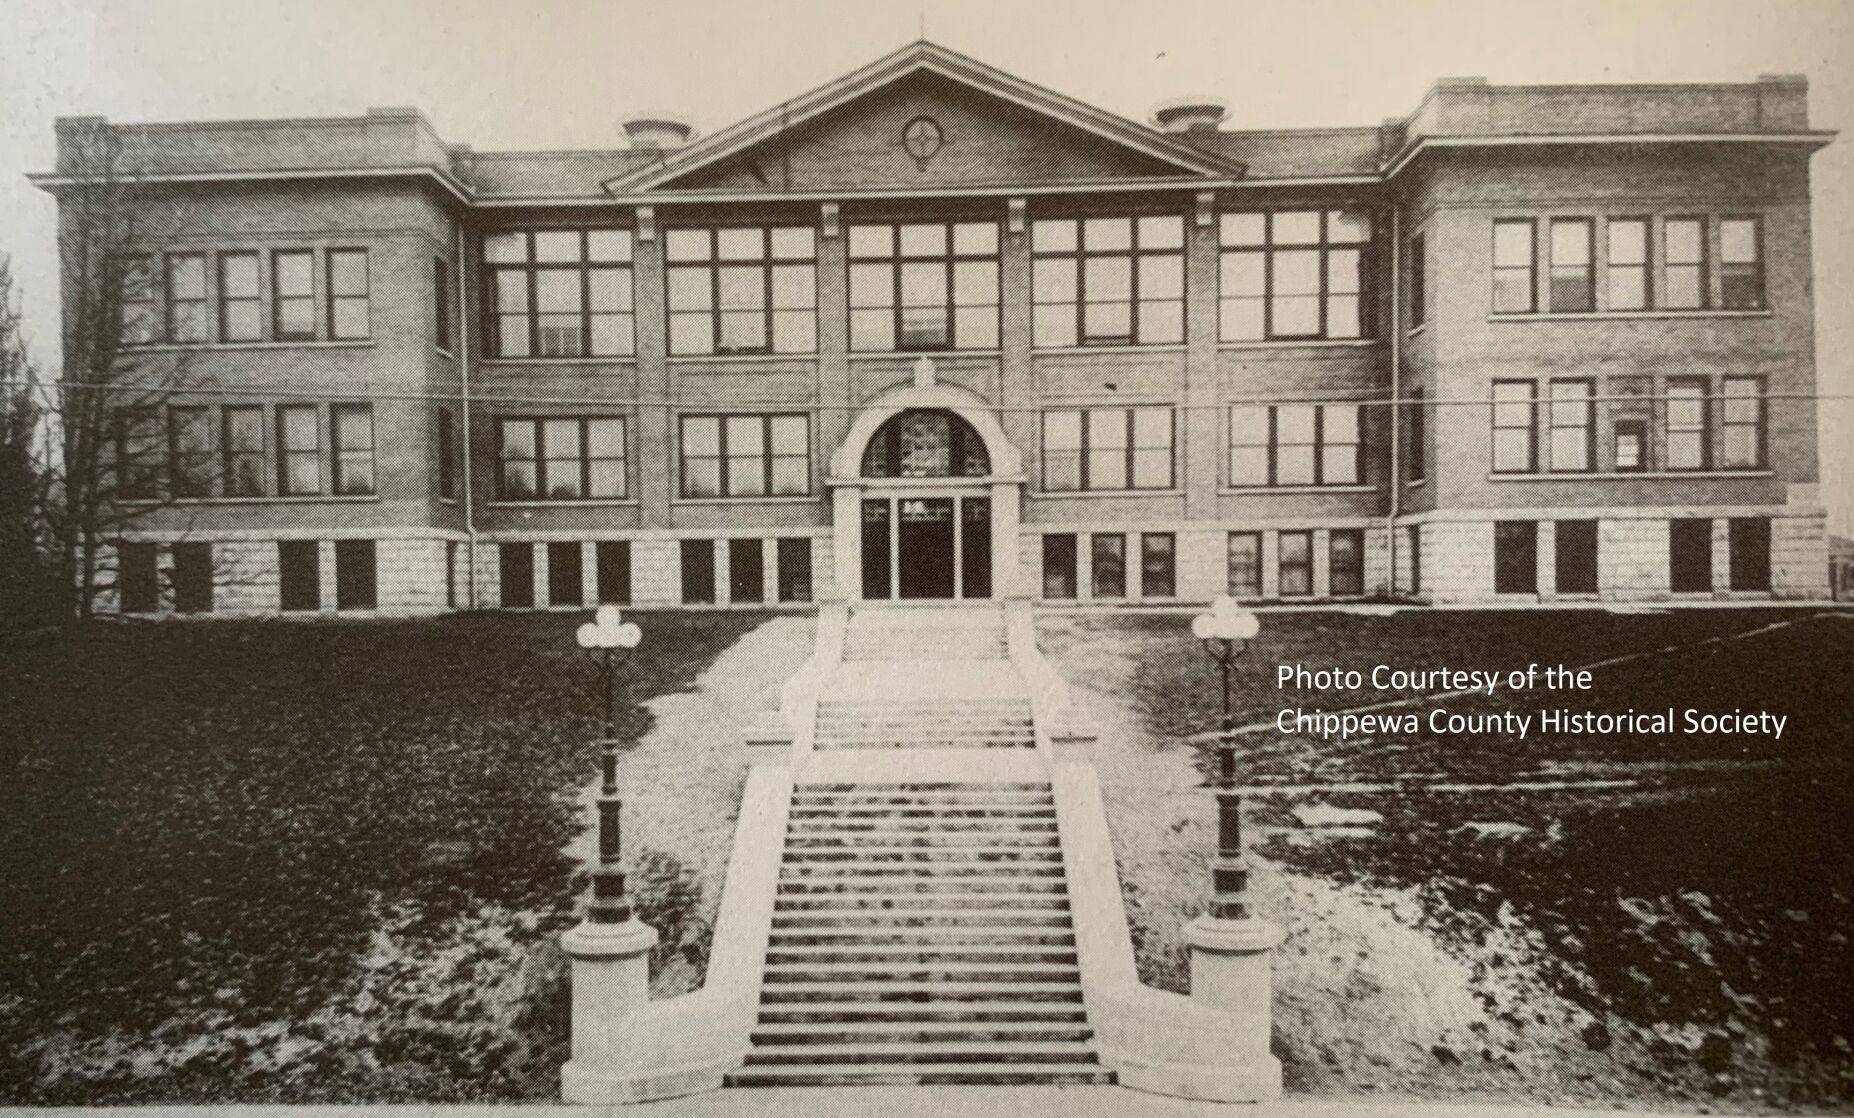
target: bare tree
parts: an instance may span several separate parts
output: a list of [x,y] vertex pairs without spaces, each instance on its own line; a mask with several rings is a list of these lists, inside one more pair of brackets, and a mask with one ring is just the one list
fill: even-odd
[[0,253],[0,624],[35,624],[56,613],[52,608],[56,598],[49,578],[43,512],[48,495],[48,475],[43,457],[46,433],[40,401],[42,386],[23,337],[20,312],[9,257]]

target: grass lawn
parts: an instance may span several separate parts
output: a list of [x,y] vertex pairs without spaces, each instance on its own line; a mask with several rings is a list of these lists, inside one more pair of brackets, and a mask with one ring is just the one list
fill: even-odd
[[[564,976],[553,940],[568,923],[584,878],[567,852],[587,823],[578,795],[595,773],[592,665],[571,638],[583,615],[470,615],[425,621],[111,624],[2,649],[0,762],[0,1103],[552,1099],[566,1040]],[[765,617],[723,613],[640,615],[646,649],[627,665],[621,734],[636,740],[652,722],[642,700],[685,690],[712,660]],[[658,961],[700,974],[707,955],[703,876],[669,849],[642,850],[629,834],[642,915],[665,934]],[[659,791],[664,801],[738,802],[739,757],[695,763],[696,775]]]
[[[1379,663],[1416,668],[1582,664],[1639,651],[1653,654],[1596,670],[1596,689],[1573,696],[1461,698],[1412,706],[1476,712],[1561,705],[1584,709],[1768,710],[1790,716],[1782,738],[1555,735],[1453,737],[1429,733],[1339,741],[1266,730],[1243,735],[1238,758],[1262,910],[1291,933],[1277,960],[1277,1043],[1292,1091],[1524,1097],[1777,1110],[1854,1106],[1854,945],[1854,790],[1845,730],[1854,706],[1854,616],[1732,609],[1657,614],[1408,612],[1385,616],[1274,614],[1241,664],[1237,701],[1243,722],[1271,720],[1282,707],[1335,710],[1400,696],[1275,689],[1277,663],[1364,669]],[[1107,730],[1098,756],[1144,977],[1182,990],[1185,961],[1176,926],[1202,906],[1212,835],[1210,798],[1192,787],[1214,770],[1211,749],[1184,739],[1216,724],[1219,699],[1208,662],[1178,617],[1092,615],[1041,619],[1041,642]],[[1302,818],[1307,807],[1359,810],[1350,827],[1320,827]]]

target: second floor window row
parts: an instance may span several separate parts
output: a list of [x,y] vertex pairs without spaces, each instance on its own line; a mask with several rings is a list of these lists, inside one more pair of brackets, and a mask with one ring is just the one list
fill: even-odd
[[372,336],[372,296],[368,249],[338,247],[319,250],[307,248],[131,253],[115,260],[122,346],[227,344],[302,341],[365,341]]
[[[1651,378],[1634,375],[1609,378],[1603,389],[1608,398],[1599,401],[1596,380],[1580,378],[1550,379],[1541,385],[1539,381],[1507,379],[1493,381],[1491,409],[1492,471],[1500,474],[1617,472],[1680,471],[1765,469],[1768,465],[1768,417],[1763,378],[1752,376],[1705,377],[1679,376],[1666,378],[1660,398],[1653,396]],[[1600,445],[1598,416],[1607,417],[1607,446]]]
[[1644,215],[1605,217],[1498,218],[1493,221],[1492,270],[1492,306],[1495,314],[1721,310],[1750,311],[1767,309],[1763,220],[1756,215],[1673,215],[1658,218]]
[[163,408],[130,408],[116,415],[112,495],[130,501],[323,496],[371,496],[377,492],[374,408],[368,403],[339,402],[331,404],[297,403],[275,405],[174,405]]

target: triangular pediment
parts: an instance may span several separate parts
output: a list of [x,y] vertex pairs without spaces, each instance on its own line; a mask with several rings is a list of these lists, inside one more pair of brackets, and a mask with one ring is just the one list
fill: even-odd
[[[917,43],[853,74],[668,155],[660,162],[607,182],[606,189],[616,195],[871,192],[1012,185],[1024,187],[1162,180],[1218,182],[1241,177],[1242,167],[1183,143],[1168,135],[1069,99],[929,43]],[[906,143],[910,123],[928,121],[929,143]]]

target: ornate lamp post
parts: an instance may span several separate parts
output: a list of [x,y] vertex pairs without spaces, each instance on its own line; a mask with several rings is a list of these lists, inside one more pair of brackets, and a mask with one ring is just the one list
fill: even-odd
[[603,712],[602,736],[596,744],[600,747],[602,780],[598,805],[598,865],[592,877],[592,894],[586,918],[594,924],[622,924],[631,918],[631,910],[625,895],[625,873],[621,865],[621,804],[617,784],[617,752],[619,744],[615,724],[616,659],[641,643],[641,630],[635,623],[623,622],[618,607],[609,605],[599,607],[594,620],[581,625],[576,632],[577,644],[600,659]]
[[1216,598],[1210,610],[1193,618],[1192,631],[1221,672],[1222,708],[1218,746],[1218,853],[1212,869],[1213,896],[1210,905],[1211,917],[1221,920],[1242,920],[1248,915],[1246,896],[1248,871],[1242,848],[1240,825],[1240,797],[1236,790],[1231,695],[1231,673],[1235,660],[1246,651],[1246,643],[1258,634],[1261,622],[1256,614],[1238,606],[1228,594]]

